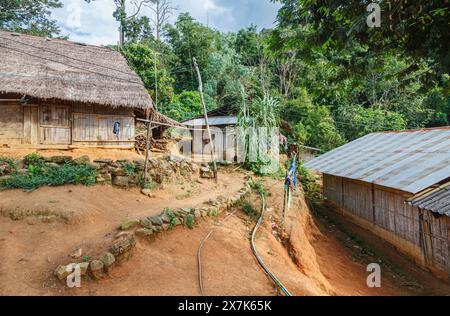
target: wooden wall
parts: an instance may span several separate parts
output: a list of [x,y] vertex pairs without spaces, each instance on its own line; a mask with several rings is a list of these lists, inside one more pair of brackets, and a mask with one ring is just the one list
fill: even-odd
[[23,139],[23,133],[24,129],[23,122],[23,109],[21,105],[16,101],[0,101],[0,146],[4,145],[15,144],[21,144]]
[[[4,145],[13,146],[47,147],[63,145],[73,147],[103,147],[134,148],[135,127],[134,110],[127,108],[114,108],[105,106],[82,104],[70,102],[56,101],[29,100],[26,104],[21,104],[17,97],[0,95],[0,146]],[[120,122],[120,132],[118,136],[113,133],[114,122]]]
[[[130,147],[134,147],[135,121],[132,109],[115,109],[108,107],[95,107],[77,104],[73,110],[73,128],[72,141],[74,145],[87,146],[107,146]],[[113,134],[113,127],[115,122],[119,122],[121,127],[119,135]]]
[[324,174],[323,178],[324,194],[330,202],[338,206],[347,214],[356,219],[355,223],[368,229],[394,245],[400,250],[413,257],[418,263],[423,264],[433,270],[437,269],[439,273],[444,272],[450,279],[450,218],[446,216],[440,216],[429,211],[419,209],[406,203],[411,194],[396,190],[381,187],[360,181],[342,178]]

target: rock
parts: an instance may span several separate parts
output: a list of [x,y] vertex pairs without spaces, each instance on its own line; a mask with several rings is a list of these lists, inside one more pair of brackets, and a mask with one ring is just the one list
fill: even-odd
[[161,233],[162,231],[162,227],[160,226],[154,226],[152,229],[154,233]]
[[105,271],[108,273],[110,273],[112,269],[115,262],[115,257],[109,252],[105,252],[100,259],[103,262]]
[[73,160],[74,163],[78,165],[86,165],[90,163],[90,157],[86,155],[85,155],[83,156],[82,156]]
[[80,274],[81,276],[85,276],[87,273],[89,265],[89,262],[83,262],[78,264],[80,268]]
[[192,208],[181,208],[182,215],[184,213],[186,215],[191,214],[193,210]]
[[101,164],[97,163],[86,163],[86,165],[92,169],[96,170],[100,170],[102,168]]
[[103,177],[101,175],[97,175],[96,179],[96,183],[101,184],[105,183],[107,180]]
[[151,191],[153,190],[147,189],[143,189],[141,190],[141,194],[142,194],[150,198],[154,198],[155,196],[153,192]]
[[125,170],[124,169],[110,166],[107,168],[109,173],[114,177],[121,177],[128,176],[125,172]]
[[218,200],[217,199],[215,200],[210,199],[208,203],[213,206],[218,206],[219,204]]
[[73,253],[69,255],[71,256],[69,257],[76,259],[81,258],[82,254],[82,250],[81,248],[79,249]]
[[125,222],[120,226],[120,230],[127,231],[125,230],[129,230],[135,227],[139,224],[139,221],[137,220],[130,220]]
[[144,170],[145,164],[145,159],[138,158],[138,159],[133,160],[133,162],[137,169],[142,170]]
[[152,229],[153,225],[148,217],[147,217],[140,219],[139,223],[142,227],[150,229]]
[[59,265],[56,269],[54,273],[55,276],[61,281],[66,279],[67,277],[71,272],[66,265]]
[[70,156],[52,156],[54,157],[47,158],[44,160],[49,162],[59,164],[57,165],[65,164],[72,161],[73,158]]
[[112,178],[112,184],[116,186],[123,187],[128,187],[129,185],[129,178],[126,176],[116,176]]
[[168,161],[171,162],[176,163],[180,163],[184,161],[184,159],[176,156],[170,155],[172,156],[168,157]]
[[89,269],[92,275],[95,279],[100,279],[104,277],[104,273],[103,272],[104,268],[104,264],[102,261],[98,260],[92,260],[89,265]]
[[194,215],[196,219],[198,219],[202,217],[201,211],[199,210],[195,210],[193,215]]
[[214,172],[212,171],[209,171],[205,172],[201,172],[201,177],[205,179],[214,179],[215,177]]
[[170,225],[168,224],[164,224],[161,226],[163,232],[164,231],[168,231],[170,229]]
[[168,224],[170,223],[171,219],[172,218],[168,215],[170,214],[164,213],[160,216],[160,217],[163,222],[163,223]]
[[159,226],[163,225],[163,219],[162,221],[161,217],[157,216],[151,216],[153,217],[149,217],[149,219],[153,226]]
[[31,217],[27,218],[27,224],[30,225],[34,225],[38,224],[39,220],[35,217]]
[[201,167],[200,170],[202,172],[210,172],[211,171],[209,167],[210,166],[205,166],[207,167]]
[[126,237],[130,235],[130,233],[128,232],[123,231],[125,232],[121,232],[115,235],[116,240],[117,239],[122,237]]
[[50,215],[46,216],[37,216],[37,219],[42,222],[45,223],[52,223],[56,221],[57,220],[57,216],[55,215]]
[[136,230],[136,235],[142,237],[146,238],[152,236],[154,232],[153,229],[144,228]]
[[113,162],[113,160],[112,159],[100,158],[101,159],[96,159],[93,161],[94,163],[107,164],[112,164]]
[[135,246],[136,242],[133,236],[132,235],[128,236],[128,237],[120,239],[113,244],[110,249],[111,254],[113,254],[116,259],[122,255],[126,253],[131,251]]
[[197,173],[199,172],[199,168],[196,164],[192,163],[191,165],[191,169],[193,173]]
[[[58,279],[62,281],[67,279],[67,277],[75,271],[75,265],[77,264],[71,264],[67,265],[59,265],[56,269],[54,273],[54,274]],[[78,265],[80,269],[80,275],[83,276],[87,274],[88,266],[89,268],[89,263],[87,262],[81,262],[83,263],[78,263]]]
[[213,217],[218,216],[219,212],[217,207],[213,207],[209,208],[208,212],[208,216]]

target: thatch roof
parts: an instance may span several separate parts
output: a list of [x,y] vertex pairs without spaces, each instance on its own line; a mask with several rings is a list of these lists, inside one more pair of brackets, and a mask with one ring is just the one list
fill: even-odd
[[124,57],[118,52],[108,48],[93,46],[57,39],[49,39],[33,36],[0,31],[0,93],[11,93],[24,95],[42,99],[57,99],[78,102],[107,105],[115,107],[147,108],[153,106],[152,101],[141,80],[128,65]]

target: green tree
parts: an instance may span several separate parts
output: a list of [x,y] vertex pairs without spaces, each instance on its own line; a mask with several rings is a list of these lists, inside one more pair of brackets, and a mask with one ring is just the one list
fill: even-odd
[[[185,91],[180,94],[175,95],[169,105],[163,108],[162,109],[162,113],[170,117],[171,118],[181,122],[201,115],[203,112],[203,108],[201,104],[200,96],[199,92],[195,91]],[[213,99],[207,95],[205,95],[205,100],[208,111],[217,107]]]
[[[133,68],[140,77],[152,96],[156,96],[156,81],[158,84],[158,98],[161,104],[160,109],[169,104],[174,96],[173,88],[174,80],[169,74],[169,71],[164,66],[157,63],[155,68],[155,51],[149,45],[142,43],[130,43],[123,47],[123,53]],[[155,76],[155,70],[156,68],[156,76]]]
[[301,89],[296,94],[296,98],[285,103],[281,111],[281,117],[285,120],[292,126],[292,130],[289,135],[292,141],[300,144],[319,148],[325,151],[333,149],[345,143],[345,139],[341,135],[335,125],[335,122],[328,108],[324,106],[314,106],[305,89]]
[[13,32],[25,33],[42,36],[52,37],[57,35],[61,32],[55,20],[51,19],[51,10],[57,8],[61,8],[63,4],[58,0],[0,0],[0,29],[1,29]]
[[171,66],[172,70],[172,74],[176,77],[175,90],[178,94],[184,91],[189,91],[196,90],[198,85],[192,61],[192,57],[196,57],[201,71],[203,71],[207,68],[210,54],[218,50],[217,44],[220,43],[218,32],[211,29],[194,20],[188,13],[181,13],[174,25],[166,25],[165,30],[165,36],[173,51],[176,57],[175,63]]
[[[429,58],[435,60],[440,73],[448,73],[450,69],[449,45],[450,39],[449,24],[450,6],[448,1],[436,0],[417,1],[399,0],[377,1],[381,8],[382,16],[381,28],[369,28],[366,22],[369,15],[367,11],[368,1],[352,0],[278,0],[283,5],[278,14],[278,19],[281,27],[285,29],[284,42],[306,42],[309,47],[333,47],[339,49],[345,48],[350,41],[354,39],[367,46],[373,52],[381,52],[391,50],[404,53],[412,57]],[[298,32],[300,24],[314,30],[314,36],[303,36],[306,34]]]

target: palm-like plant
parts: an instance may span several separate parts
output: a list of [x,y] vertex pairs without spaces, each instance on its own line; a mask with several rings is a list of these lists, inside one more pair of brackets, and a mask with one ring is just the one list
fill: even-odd
[[272,156],[267,154],[264,150],[259,150],[262,148],[271,148],[272,142],[272,138],[274,135],[275,129],[279,127],[279,102],[266,93],[263,98],[256,98],[248,107],[246,101],[245,91],[242,87],[243,105],[238,116],[238,126],[240,129],[240,133],[238,133],[238,139],[241,146],[241,150],[244,150],[246,154],[246,163],[250,165],[255,172],[263,173],[262,168],[272,162]]

